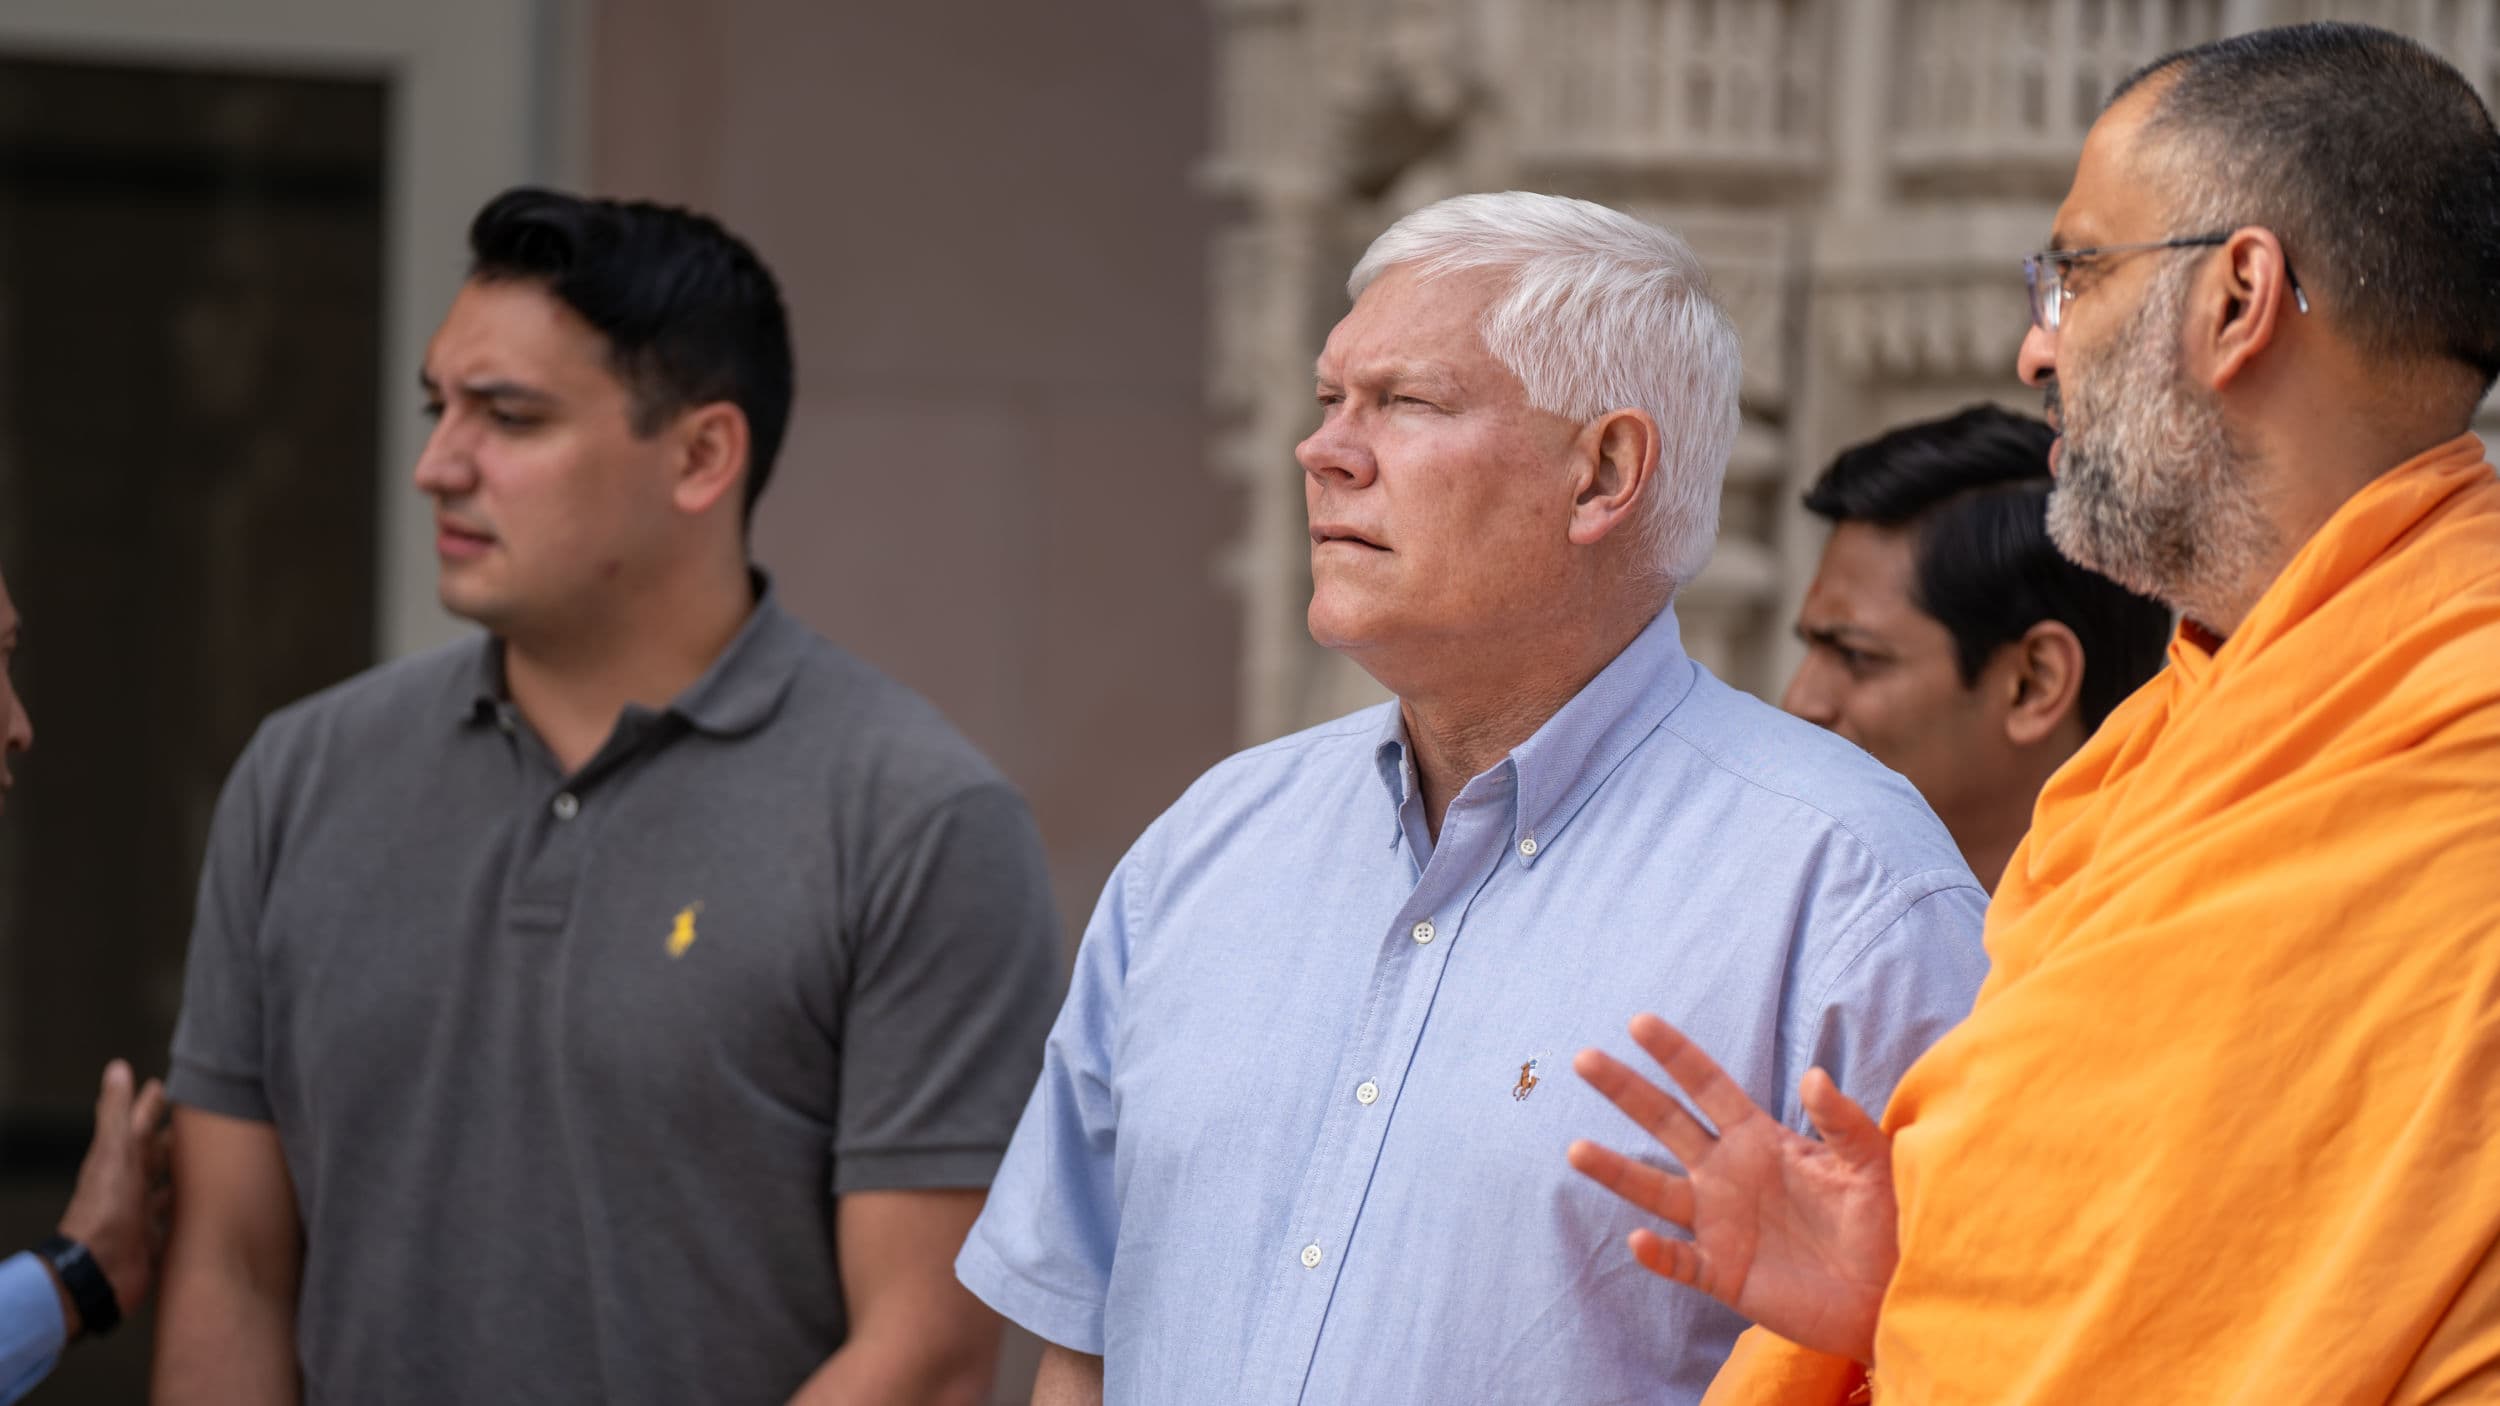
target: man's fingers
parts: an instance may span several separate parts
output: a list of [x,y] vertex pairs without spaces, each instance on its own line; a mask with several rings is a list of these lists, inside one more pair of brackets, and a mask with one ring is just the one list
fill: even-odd
[[1584,1139],[1571,1145],[1566,1156],[1573,1168],[1623,1199],[1671,1223],[1689,1228],[1694,1208],[1693,1195],[1689,1179],[1646,1165]]
[[128,1126],[135,1137],[152,1142],[166,1119],[166,1094],[161,1080],[150,1079],[140,1091],[133,1103],[128,1116]]
[[114,1059],[105,1067],[95,1110],[95,1134],[97,1138],[118,1137],[128,1126],[132,1101],[133,1073],[127,1061]]
[[1714,1140],[1709,1131],[1663,1090],[1602,1051],[1589,1048],[1575,1057],[1574,1068],[1582,1078],[1666,1147],[1688,1169],[1708,1155]]
[[1690,1242],[1667,1238],[1642,1228],[1631,1233],[1628,1244],[1636,1260],[1654,1273],[1683,1284],[1699,1287],[1703,1274],[1703,1262],[1698,1249]]
[[1743,1090],[1697,1045],[1656,1015],[1645,1013],[1634,1018],[1630,1025],[1630,1034],[1721,1131],[1761,1112]]
[[1809,1071],[1800,1084],[1800,1099],[1806,1115],[1826,1145],[1846,1162],[1856,1166],[1869,1166],[1889,1156],[1890,1137],[1860,1106],[1841,1092],[1827,1073],[1818,1067]]

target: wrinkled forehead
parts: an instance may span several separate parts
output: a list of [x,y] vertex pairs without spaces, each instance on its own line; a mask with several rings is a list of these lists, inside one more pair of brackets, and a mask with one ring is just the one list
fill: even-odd
[[2153,126],[2161,95],[2173,80],[2159,75],[2137,86],[2108,107],[2089,130],[2068,192],[2058,209],[2052,232],[2052,248],[2076,248],[2170,237],[2174,231],[2143,232],[2166,224],[2170,217],[2169,174],[2161,158],[2166,146],[2164,135]]
[[1413,265],[1393,265],[1367,286],[1327,337],[1316,366],[1324,379],[1373,363],[1437,363],[1455,369],[1486,358],[1481,326],[1495,299],[1508,289],[1513,274],[1506,270],[1473,269],[1436,272]]
[[542,372],[578,366],[604,367],[607,359],[607,339],[542,282],[527,279],[473,278],[463,284],[428,344],[425,374],[458,376],[498,369],[530,369]]

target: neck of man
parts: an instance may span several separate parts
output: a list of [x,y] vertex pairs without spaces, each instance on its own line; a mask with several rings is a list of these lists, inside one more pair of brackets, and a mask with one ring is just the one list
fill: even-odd
[[2387,383],[2387,370],[2339,359],[2320,377],[2302,377],[2286,385],[2246,418],[2253,429],[2242,438],[2254,452],[2252,543],[2237,564],[2211,581],[2182,587],[2169,601],[2217,647],[2232,635],[2295,556],[2353,496],[2386,472],[2454,438],[2466,428],[2447,391],[2463,369],[2424,365],[2416,378],[2431,388],[2419,391],[2410,381],[2398,390],[2357,395],[2354,389]]
[[1954,837],[1967,865],[1986,892],[1993,896],[2030,824],[2037,791],[2036,786],[2029,794],[2033,797],[2018,808],[2009,806],[1999,813],[1953,828]]
[[666,707],[711,668],[745,623],[757,602],[742,557],[723,557],[631,587],[619,584],[599,606],[595,617],[576,617],[550,629],[513,631],[503,637],[505,679],[514,705],[569,776],[587,763],[613,732],[619,715],[628,704],[656,710]]
[[1954,813],[1941,816],[1976,880],[1993,897],[2016,851],[2032,824],[2040,794],[2052,776],[2089,740],[2077,706],[2069,709],[2048,736],[2026,745],[2017,745],[1989,764],[1987,789],[1976,794],[1965,792],[1951,806]]
[[1966,863],[1984,891],[1993,897],[2019,843],[2022,833],[2018,831],[2010,835],[1997,834],[1974,842],[1963,842],[1960,847]]
[[[1532,736],[1625,649],[1669,602],[1666,594],[1645,592],[1612,608],[1596,602],[1563,627],[1528,631],[1500,641],[1473,641],[1446,652],[1455,669],[1447,683],[1398,688],[1401,715],[1415,767],[1429,832],[1437,840],[1449,804],[1466,784]],[[1509,666],[1491,674],[1481,667],[1488,659]]]

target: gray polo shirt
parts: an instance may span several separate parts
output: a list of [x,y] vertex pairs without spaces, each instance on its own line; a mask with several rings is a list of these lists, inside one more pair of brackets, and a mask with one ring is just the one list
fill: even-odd
[[475,641],[381,667],[269,718],[230,776],[213,824],[171,1065],[177,1102],[277,1126],[307,1236],[297,1343],[309,1403],[780,1403],[845,1339],[833,1198],[860,1190],[986,1186],[1032,1085],[1061,984],[1042,849],[1019,795],[928,704],[805,629],[766,597],[711,671],[664,712],[630,707],[596,758],[567,778],[502,696],[499,646]]

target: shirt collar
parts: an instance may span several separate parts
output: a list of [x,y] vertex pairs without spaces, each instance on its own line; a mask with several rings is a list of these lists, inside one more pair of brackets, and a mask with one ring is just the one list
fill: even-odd
[[1393,815],[1387,843],[1394,849],[1402,840],[1410,843],[1410,859],[1419,867],[1429,853],[1429,839],[1417,793],[1417,780],[1403,729],[1402,706],[1394,700],[1383,708],[1384,719],[1374,751],[1376,769],[1390,800]]
[[[1493,770],[1510,769],[1515,785],[1512,861],[1528,867],[1545,856],[1589,799],[1630,752],[1660,724],[1691,688],[1696,670],[1680,645],[1680,629],[1671,605],[1664,608],[1610,663]],[[1406,808],[1417,787],[1403,723],[1402,708],[1387,706],[1374,754],[1378,772],[1399,820],[1392,837],[1405,834]]]
[[[786,693],[809,638],[807,629],[779,606],[769,575],[758,568],[749,570],[757,602],[737,634],[706,671],[674,700],[669,709],[698,731],[726,737],[750,731],[770,719]],[[478,642],[473,659],[469,697],[463,716],[470,723],[492,723],[500,716],[508,698],[502,641],[489,635]]]
[[489,724],[497,719],[508,695],[504,677],[502,641],[490,634],[478,636],[470,652],[470,687],[465,691],[461,719],[472,724]]

